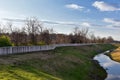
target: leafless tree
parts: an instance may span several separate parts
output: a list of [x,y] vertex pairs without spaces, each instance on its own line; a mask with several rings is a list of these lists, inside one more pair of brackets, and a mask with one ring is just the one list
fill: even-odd
[[72,30],[74,31],[68,35],[64,34],[55,33],[55,31],[51,28],[52,29],[45,28],[43,27],[42,22],[40,22],[37,18],[33,17],[31,18],[27,18],[25,22],[25,25],[20,28],[17,26],[16,25],[16,29],[11,22],[9,22],[5,25],[0,24],[0,35],[8,35],[11,39],[11,41],[16,45],[14,46],[27,45],[38,45],[40,41],[41,42],[44,42],[46,44],[52,44],[69,43],[110,43],[114,41],[114,40],[110,35],[108,38],[104,37],[102,38],[98,36],[97,38],[93,33],[90,33],[88,28],[82,28],[76,27]]
[[84,28],[80,29],[77,27],[75,27],[72,34],[69,35],[70,39],[71,37],[71,42],[74,43],[86,43],[88,39],[87,36],[89,31],[88,28]]
[[36,43],[37,45],[37,40],[36,42],[37,38],[37,34],[38,34],[42,33],[43,29],[42,24],[37,18],[33,17],[34,18],[28,18],[26,21],[26,30],[29,36],[30,36],[30,41],[31,39],[30,43],[35,45]]
[[109,36],[107,39],[107,43],[110,43],[114,41],[115,40],[111,37],[113,36]]

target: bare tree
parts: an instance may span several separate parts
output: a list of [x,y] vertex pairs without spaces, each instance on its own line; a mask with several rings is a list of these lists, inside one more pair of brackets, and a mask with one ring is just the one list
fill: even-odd
[[45,41],[45,44],[51,44],[52,40],[52,37],[50,33],[50,29],[45,29],[41,34],[41,39],[44,43]]
[[113,36],[109,36],[107,39],[107,42],[110,43],[114,41],[115,40],[111,37]]
[[42,42],[45,44],[51,44],[68,43],[109,43],[113,41],[115,40],[110,36],[108,38],[104,37],[102,38],[98,36],[97,38],[93,33],[90,33],[88,28],[83,28],[79,29],[79,27],[75,27],[73,30],[73,32],[68,35],[64,34],[61,34],[55,33],[53,29],[46,29],[42,26],[42,22],[40,22],[37,18],[33,17],[34,18],[27,18],[26,22],[25,20],[25,25],[20,28],[18,27],[15,28],[11,22],[9,22],[5,25],[0,24],[0,35],[6,35],[10,37],[12,42],[16,45],[14,46],[27,45],[37,45]]
[[30,37],[30,41],[31,39],[30,43],[36,45],[37,43],[37,34],[38,34],[42,33],[43,29],[42,24],[37,18],[33,17],[34,18],[28,18],[26,21],[26,30]]
[[70,34],[69,37],[71,38],[71,42],[74,43],[86,43],[88,39],[87,36],[89,31],[88,28],[84,28],[80,29],[77,27],[75,27],[73,31],[73,34]]

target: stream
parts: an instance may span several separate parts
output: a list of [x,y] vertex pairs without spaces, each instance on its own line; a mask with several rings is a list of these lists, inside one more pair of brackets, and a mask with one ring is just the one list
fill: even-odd
[[99,62],[100,66],[101,66],[106,70],[107,74],[107,78],[104,80],[120,80],[120,63],[117,62],[112,60],[106,55],[105,54],[110,52],[108,51],[106,51],[106,52],[99,54],[94,57],[94,60],[97,60]]

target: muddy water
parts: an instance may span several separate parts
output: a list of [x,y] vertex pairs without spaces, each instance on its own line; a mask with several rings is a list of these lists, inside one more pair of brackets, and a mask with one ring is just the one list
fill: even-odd
[[[107,78],[105,80],[120,80],[120,63],[117,62],[110,59],[108,56],[105,55],[105,53],[107,53],[106,51],[105,53],[101,53],[101,54],[97,55],[94,57],[94,60],[97,60],[102,67],[106,70],[107,73]],[[108,51],[109,52],[109,51]]]

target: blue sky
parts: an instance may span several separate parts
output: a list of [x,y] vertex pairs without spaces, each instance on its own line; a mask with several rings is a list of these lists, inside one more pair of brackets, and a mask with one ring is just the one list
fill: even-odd
[[118,36],[120,33],[120,0],[0,0],[0,19],[2,23],[3,19],[3,18],[14,19],[24,19],[28,17],[32,17],[34,16],[38,18],[40,20],[44,22],[49,22],[58,23],[56,24],[51,24],[45,23],[44,26],[54,28],[55,31],[61,33],[70,33],[75,26],[70,24],[80,25],[78,26],[81,28],[87,27],[98,36],[104,37],[109,36],[113,36],[114,39],[119,40],[120,40],[120,37]]

